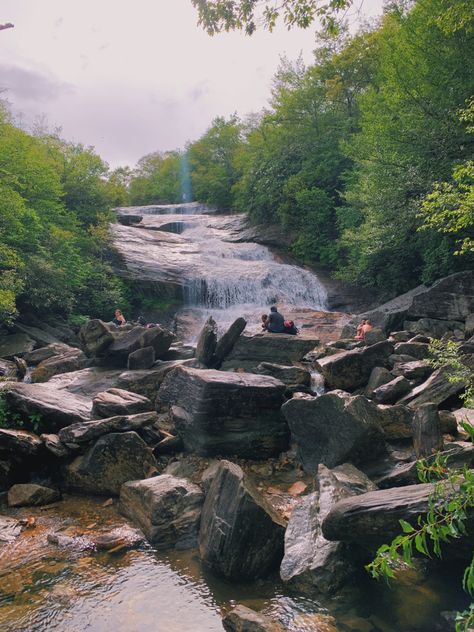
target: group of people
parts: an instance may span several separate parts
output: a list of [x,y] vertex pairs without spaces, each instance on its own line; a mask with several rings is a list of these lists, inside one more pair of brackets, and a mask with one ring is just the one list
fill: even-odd
[[[114,313],[114,317],[111,322],[118,327],[126,325],[127,321],[120,309],[116,309]],[[148,323],[142,315],[137,318],[136,324],[149,328],[158,326],[158,323]]]
[[283,333],[295,335],[299,332],[292,320],[286,320],[282,314],[278,312],[276,306],[271,306],[269,315],[263,314],[261,318],[262,322],[261,325],[263,330],[272,333]]

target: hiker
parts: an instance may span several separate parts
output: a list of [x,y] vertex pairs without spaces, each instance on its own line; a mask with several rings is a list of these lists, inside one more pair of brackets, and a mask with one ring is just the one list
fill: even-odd
[[264,332],[265,331],[268,329],[269,318],[267,314],[262,314],[261,319],[261,326]]
[[278,312],[276,306],[271,306],[270,310],[270,314],[268,320],[267,331],[273,333],[284,333],[285,329],[284,324],[284,319],[283,315]]
[[116,309],[115,312],[115,316],[111,323],[115,324],[117,326],[121,326],[126,324],[126,320],[122,313],[120,309]]
[[355,338],[357,340],[362,340],[364,339],[366,334],[373,329],[373,326],[368,319],[364,319],[359,325],[357,328],[357,332]]

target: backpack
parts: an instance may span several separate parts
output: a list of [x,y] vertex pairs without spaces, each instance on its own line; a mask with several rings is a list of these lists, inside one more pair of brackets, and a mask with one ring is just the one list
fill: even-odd
[[285,333],[295,335],[298,333],[298,329],[296,327],[293,320],[285,320],[284,323]]

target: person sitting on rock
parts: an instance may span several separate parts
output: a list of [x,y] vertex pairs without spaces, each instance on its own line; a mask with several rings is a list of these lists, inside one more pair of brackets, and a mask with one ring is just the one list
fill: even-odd
[[374,329],[373,325],[371,324],[369,320],[366,320],[364,326],[363,324],[362,330],[363,338],[365,338],[366,334]]
[[284,333],[285,330],[284,323],[285,320],[282,314],[280,314],[275,306],[271,306],[270,310],[270,314],[268,320],[267,331],[273,333]]
[[261,319],[262,323],[261,324],[262,329],[265,331],[267,330],[268,326],[269,318],[267,314],[262,314]]
[[111,323],[115,324],[117,326],[121,326],[126,324],[126,320],[122,313],[120,309],[116,309],[115,312],[115,316]]

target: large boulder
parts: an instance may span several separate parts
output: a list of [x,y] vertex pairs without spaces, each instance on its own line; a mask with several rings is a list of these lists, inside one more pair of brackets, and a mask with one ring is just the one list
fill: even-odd
[[128,415],[121,415],[112,417],[105,419],[95,420],[74,424],[61,429],[58,434],[60,441],[64,444],[78,444],[91,442],[104,435],[111,433],[134,431],[142,428],[146,426],[150,426],[157,422],[158,416],[155,411]]
[[379,387],[393,380],[393,375],[387,368],[383,367],[374,367],[371,372],[367,385],[365,389],[365,394],[368,398],[372,398],[375,390]]
[[238,368],[246,370],[253,370],[262,362],[269,362],[287,366],[299,361],[319,344],[319,339],[283,334],[262,333],[262,334],[248,335],[244,334],[239,336],[232,349],[222,364],[221,369],[225,371]]
[[407,405],[411,408],[415,409],[426,403],[431,402],[440,405],[450,397],[464,390],[465,386],[462,382],[453,382],[449,380],[449,373],[445,368],[441,368],[434,371],[432,375],[424,382],[410,391],[407,395],[400,399],[398,403]]
[[150,450],[142,439],[134,431],[128,432],[107,434],[99,438],[84,455],[79,456],[64,468],[63,479],[66,488],[73,491],[103,495],[118,495],[122,484],[128,481],[145,478],[156,470],[156,461]]
[[0,337],[0,358],[13,359],[15,355],[20,357],[27,353],[31,352],[35,347],[36,345],[35,341],[26,334],[20,333],[15,334],[8,334]]
[[216,344],[213,361],[214,365],[219,368],[224,360],[232,350],[235,344],[244,330],[248,322],[242,317],[239,317],[233,322],[225,333],[221,337]]
[[[330,593],[337,589],[354,569],[348,558],[348,553],[345,543],[326,541],[321,530],[322,522],[334,505],[343,498],[376,489],[375,485],[363,474],[347,463],[345,466],[339,466],[339,472],[342,472],[342,482],[338,477],[338,472],[330,470],[323,465],[319,465],[317,477],[317,491],[304,497],[293,510],[285,534],[285,554],[280,569],[280,575],[283,581],[288,582],[302,594],[323,593]],[[351,485],[351,479],[356,480]]]
[[150,369],[153,365],[155,361],[155,351],[152,346],[148,346],[137,350],[129,354],[127,361],[127,370],[145,370]]
[[231,580],[244,580],[264,577],[279,565],[283,556],[284,525],[244,474],[240,467],[227,461],[221,461],[207,493],[202,513],[199,537],[199,549],[203,562],[217,573]]
[[409,342],[404,342],[396,343],[394,347],[394,354],[402,356],[404,355],[409,356],[418,360],[423,360],[429,357],[429,344],[421,342],[407,341]]
[[373,369],[376,367],[388,368],[388,358],[393,352],[393,344],[388,341],[382,341],[370,346],[343,352],[328,357],[322,358],[317,361],[317,367],[323,375],[328,389],[339,389],[352,391],[367,384]]
[[30,484],[17,484],[12,486],[8,492],[8,504],[10,507],[29,506],[38,506],[52,503],[60,499],[60,494],[58,490],[36,484],[28,483]]
[[34,350],[23,355],[23,358],[29,366],[35,366],[48,359],[61,354],[66,353],[72,349],[73,347],[61,342],[56,342]]
[[27,417],[34,415],[40,415],[42,420],[44,429],[49,431],[57,429],[73,423],[89,420],[91,412],[91,402],[87,397],[50,387],[51,383],[39,384],[18,383],[12,384],[4,391],[7,404],[15,411]]
[[158,549],[176,548],[180,549],[196,547],[202,505],[204,498],[203,493],[199,487],[188,480],[166,474],[145,480],[130,481],[122,485],[120,492],[120,511],[140,527],[149,541]]
[[6,429],[0,428],[0,450],[3,452],[26,455],[28,456],[37,455],[41,450],[43,446],[43,443],[39,437],[35,434],[27,431],[10,429]]
[[171,332],[164,328],[158,325],[150,328],[140,326],[136,326],[127,331],[120,331],[116,334],[113,343],[103,352],[103,359],[104,363],[116,366],[126,366],[129,355],[139,349],[150,347],[154,349],[156,358],[160,358],[163,354],[167,352],[171,344],[175,337]]
[[261,613],[255,611],[243,605],[238,605],[225,615],[222,622],[226,632],[285,632],[286,628],[278,622]]
[[474,271],[470,270],[453,274],[436,282],[426,291],[415,296],[407,313],[407,318],[411,320],[415,318],[429,318],[460,321],[465,321],[466,317],[474,311]]
[[150,399],[144,396],[121,389],[115,388],[111,388],[96,395],[93,400],[92,415],[92,419],[112,417],[118,415],[130,415],[153,410],[154,406]]
[[213,359],[217,343],[217,333],[218,333],[216,321],[210,315],[202,329],[198,337],[196,348],[196,357],[197,361],[205,366],[210,367]]
[[413,410],[400,404],[394,405],[378,405],[379,422],[384,432],[385,436],[388,441],[393,440],[407,439],[413,437],[413,418],[414,414]]
[[82,326],[79,332],[79,338],[86,354],[90,357],[95,357],[99,355],[113,343],[114,337],[106,323],[98,319],[94,319],[89,321]]
[[435,338],[442,338],[445,334],[464,330],[464,324],[459,321],[453,321],[440,319],[422,318],[415,321],[404,321],[404,328],[411,334],[420,334]]
[[272,376],[286,384],[287,388],[291,391],[299,391],[297,390],[309,391],[311,384],[311,373],[305,369],[295,366],[284,366],[273,363],[265,362],[258,365],[256,372],[260,374]]
[[119,374],[117,381],[117,386],[122,389],[130,391],[147,397],[154,400],[159,389],[167,374],[180,366],[185,366],[190,363],[193,363],[193,360],[175,360],[173,361],[160,361],[156,362],[153,368],[148,370],[140,370],[126,371]]
[[88,363],[88,359],[82,350],[70,347],[61,353],[52,356],[40,362],[33,370],[31,374],[31,381],[34,383],[47,381],[52,377],[57,374],[80,370],[86,367]]
[[362,396],[351,396],[343,391],[334,391],[316,398],[308,396],[297,396],[285,403],[282,408],[283,413],[288,422],[293,440],[297,448],[297,457],[307,472],[316,473],[320,462],[331,468],[347,461],[358,464],[370,461],[385,450],[384,432],[381,427],[378,409],[374,403]]
[[415,361],[395,363],[391,373],[397,377],[402,376],[408,379],[408,380],[423,381],[433,372],[433,368],[426,362],[422,360],[415,360]]
[[411,390],[411,383],[403,376],[399,376],[380,386],[375,389],[372,394],[374,401],[380,404],[393,404],[400,399]]
[[166,377],[158,393],[157,400],[160,405],[167,404],[171,406],[171,416],[179,435],[182,437],[186,450],[205,456],[226,455],[236,455],[246,458],[266,458],[287,449],[289,434],[288,429],[280,410],[284,399],[285,385],[274,378],[260,375],[209,370],[204,371],[186,367],[179,367]]

